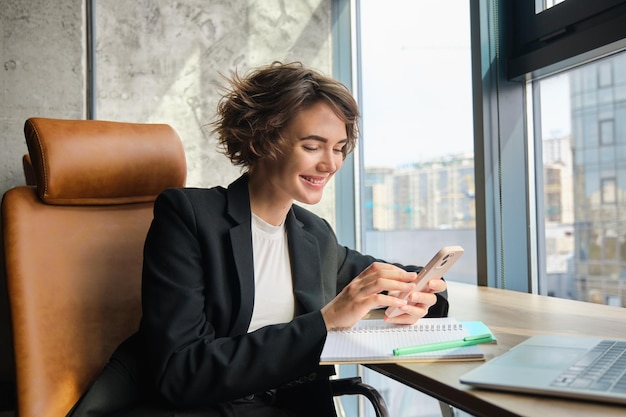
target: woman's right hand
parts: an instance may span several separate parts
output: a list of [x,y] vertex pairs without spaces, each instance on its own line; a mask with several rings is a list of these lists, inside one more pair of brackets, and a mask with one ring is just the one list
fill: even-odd
[[407,301],[390,295],[383,294],[384,291],[393,292],[409,292],[415,289],[414,281],[418,275],[414,272],[409,272],[390,264],[375,262],[369,266],[349,283],[342,291],[321,310],[327,330],[331,330],[352,327],[374,308],[391,306],[403,308],[407,305]]

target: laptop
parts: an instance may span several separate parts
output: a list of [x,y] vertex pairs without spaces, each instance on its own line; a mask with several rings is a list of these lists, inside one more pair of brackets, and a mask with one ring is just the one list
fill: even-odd
[[477,367],[460,377],[460,382],[481,388],[572,398],[626,404],[626,340],[612,339],[589,338],[578,336],[542,336],[532,336],[505,353]]

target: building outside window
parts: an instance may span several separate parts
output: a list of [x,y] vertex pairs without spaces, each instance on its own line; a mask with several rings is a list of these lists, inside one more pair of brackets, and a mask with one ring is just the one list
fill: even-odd
[[[543,189],[545,205],[545,227],[548,295],[626,307],[626,74],[626,53],[622,52],[539,81],[539,97],[541,112],[541,144],[543,148]],[[565,145],[555,148],[554,143]]]

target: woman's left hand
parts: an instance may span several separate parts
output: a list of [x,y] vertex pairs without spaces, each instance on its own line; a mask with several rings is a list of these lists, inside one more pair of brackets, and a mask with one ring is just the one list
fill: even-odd
[[427,314],[430,307],[434,305],[437,300],[436,293],[445,291],[447,287],[446,282],[442,279],[435,279],[428,282],[430,283],[421,291],[415,291],[409,294],[408,299],[408,304],[398,308],[404,313],[392,318],[385,315],[384,320],[391,323],[404,324],[412,324]]

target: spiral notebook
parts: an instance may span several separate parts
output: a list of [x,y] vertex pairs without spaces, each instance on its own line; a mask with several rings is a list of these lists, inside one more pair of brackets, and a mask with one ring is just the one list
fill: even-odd
[[487,327],[481,322],[460,322],[450,316],[446,318],[425,318],[412,325],[400,325],[388,323],[381,319],[362,320],[350,329],[329,332],[321,355],[320,363],[325,364],[404,362],[483,360],[484,354],[478,345],[460,347],[399,356],[394,356],[392,351],[396,348],[459,340],[465,337],[481,333],[491,333]]

